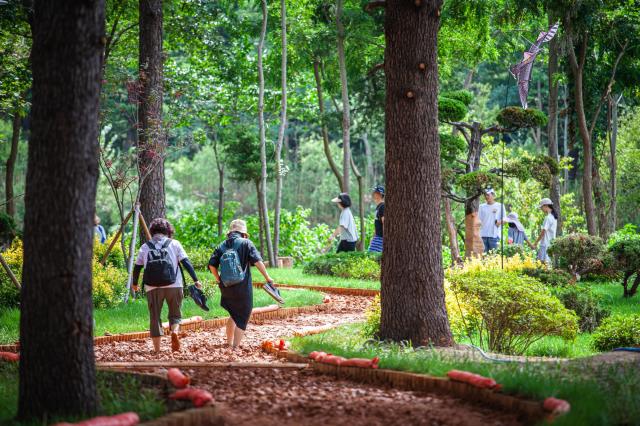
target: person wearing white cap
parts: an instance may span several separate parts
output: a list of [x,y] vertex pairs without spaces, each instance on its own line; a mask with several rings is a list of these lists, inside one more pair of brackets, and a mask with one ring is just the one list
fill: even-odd
[[548,198],[543,198],[539,204],[540,209],[546,214],[540,233],[532,248],[538,247],[537,255],[537,259],[544,263],[549,263],[550,259],[547,253],[548,248],[552,241],[556,237],[557,221],[558,216],[554,209],[553,202]]
[[350,196],[346,193],[342,193],[330,201],[337,204],[341,210],[339,222],[339,225],[332,234],[329,239],[329,243],[325,250],[325,251],[329,249],[333,240],[340,235],[340,242],[337,249],[337,252],[346,252],[355,251],[358,236],[354,218],[350,208],[351,204]]
[[529,241],[524,227],[519,220],[516,212],[512,212],[507,215],[505,222],[509,223],[508,236],[508,244],[519,245],[523,245],[525,242],[529,244],[529,246],[533,248],[533,246],[530,241]]
[[479,207],[479,217],[481,224],[480,235],[484,245],[484,253],[497,249],[501,234],[501,226],[505,221],[506,213],[504,207],[501,203],[495,201],[495,191],[490,188],[485,191],[485,197],[486,203],[481,204]]

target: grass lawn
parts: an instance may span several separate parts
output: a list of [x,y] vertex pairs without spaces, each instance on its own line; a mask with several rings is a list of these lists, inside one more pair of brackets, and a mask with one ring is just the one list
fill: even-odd
[[[285,284],[293,284],[315,286],[337,287],[350,288],[375,289],[380,289],[380,282],[371,280],[352,279],[322,275],[316,275],[304,274],[301,267],[289,269],[268,269],[269,273],[276,283]],[[252,268],[253,280],[257,282],[263,282],[265,278],[254,268]]]
[[[143,422],[157,418],[165,414],[167,410],[159,389],[154,389],[142,384],[134,376],[98,371],[97,380],[101,408],[98,415],[113,415],[131,411],[137,412]],[[0,362],[0,424],[8,426],[36,426],[44,424],[38,421],[32,422],[19,422],[12,420],[16,415],[18,400],[18,363]],[[69,421],[76,421],[82,419],[48,419],[47,424],[52,424],[62,420]]]
[[361,325],[356,324],[342,327],[322,334],[292,339],[293,349],[306,354],[314,350],[320,350],[347,357],[380,357],[380,367],[390,369],[443,376],[451,369],[461,369],[492,377],[502,384],[506,392],[520,395],[539,400],[552,396],[568,400],[573,408],[570,413],[554,422],[555,425],[598,425],[635,424],[640,418],[640,405],[637,400],[640,393],[640,376],[633,366],[613,368],[609,366],[604,366],[598,369],[581,367],[577,365],[560,365],[553,363],[483,363],[446,357],[434,351],[406,349],[396,345],[365,348],[363,346],[365,340],[361,335]]
[[[140,299],[126,304],[122,304],[112,308],[93,310],[96,323],[95,335],[100,336],[108,332],[113,334],[149,330],[149,317],[146,300]],[[182,312],[183,318],[199,315],[205,319],[228,316],[227,312],[220,307],[220,294],[217,290],[213,297],[209,299],[208,304],[210,311],[205,312],[196,305],[191,298],[184,298]],[[19,332],[19,310],[13,309],[0,312],[0,344],[12,343],[18,340]],[[295,307],[322,303],[323,296],[319,293],[307,290],[288,290],[284,289],[280,292],[286,301],[285,307]],[[254,289],[254,306],[258,307],[270,305],[276,303],[267,293],[261,290]],[[167,308],[165,304],[162,315],[163,320],[167,321]]]

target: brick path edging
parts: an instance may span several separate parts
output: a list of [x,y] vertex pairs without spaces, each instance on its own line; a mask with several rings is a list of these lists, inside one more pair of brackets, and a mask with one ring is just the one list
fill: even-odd
[[[277,288],[304,289],[327,293],[349,296],[375,296],[380,294],[380,290],[373,289],[353,288],[334,287],[310,285],[290,284],[283,284],[277,283]],[[254,287],[261,288],[265,285],[261,281],[256,283],[253,283]]]

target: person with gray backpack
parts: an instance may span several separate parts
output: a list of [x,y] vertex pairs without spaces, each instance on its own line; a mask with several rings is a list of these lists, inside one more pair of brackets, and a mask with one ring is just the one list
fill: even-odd
[[183,276],[180,272],[181,265],[189,274],[198,289],[202,289],[201,285],[183,247],[180,242],[172,238],[174,230],[168,219],[156,218],[150,224],[150,232],[153,238],[141,246],[135,264],[133,272],[133,288],[135,292],[139,291],[138,284],[140,272],[144,267],[143,282],[145,288],[148,307],[150,315],[150,332],[155,352],[159,352],[163,331],[161,319],[161,312],[165,301],[168,306],[168,313],[171,335],[171,347],[173,351],[180,351],[180,343],[178,334],[181,317],[181,306],[183,298]]
[[221,306],[229,312],[230,317],[226,325],[226,334],[228,346],[236,349],[244,336],[253,307],[253,291],[250,267],[255,266],[264,277],[266,282],[265,290],[280,303],[284,302],[267,271],[260,254],[253,243],[248,237],[246,221],[238,219],[232,221],[225,241],[216,248],[209,262],[209,268],[218,283],[221,293]]

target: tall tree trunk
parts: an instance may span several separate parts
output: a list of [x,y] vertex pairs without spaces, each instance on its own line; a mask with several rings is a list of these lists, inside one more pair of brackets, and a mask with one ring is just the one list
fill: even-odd
[[140,100],[138,112],[139,130],[138,146],[139,158],[139,170],[141,179],[140,190],[141,215],[149,222],[155,218],[165,216],[164,160],[166,145],[166,136],[163,129],[163,117],[162,113],[163,99],[163,4],[162,0],[139,0],[139,56]]
[[[564,94],[563,99],[565,112],[564,110],[563,129],[563,156],[566,157],[569,155],[569,119],[570,113],[568,95],[568,88],[566,84],[564,87]],[[569,177],[569,170],[565,167],[564,172],[563,193],[568,193]],[[558,227],[558,232],[562,231],[562,227]],[[560,217],[562,221],[562,216],[560,216]]]
[[[535,144],[538,152],[542,151],[542,129],[539,125],[531,129],[533,134]],[[536,106],[541,112],[543,107],[542,103],[541,84],[541,80],[537,78],[536,85]]]
[[[558,58],[559,42],[554,36],[549,43],[548,83],[549,85],[548,126],[547,130],[548,138],[548,155],[555,160],[559,160],[558,151],[558,84],[554,77],[558,72]],[[559,176],[557,175],[552,177],[550,189],[550,199],[552,200],[555,210],[558,215],[557,230],[558,234],[562,234],[562,220],[560,200],[560,185]],[[549,14],[549,22],[552,26],[555,22],[555,18]]]
[[368,186],[373,186],[375,183],[375,177],[376,179],[374,168],[373,156],[370,142],[369,141],[367,132],[365,132],[362,137],[363,144],[365,149],[366,165],[366,172],[365,181]]
[[219,154],[217,146],[217,136],[213,143],[213,147],[217,170],[219,175],[218,198],[217,226],[218,232],[218,236],[221,237],[224,231],[223,230],[224,224],[223,224],[225,201],[225,196],[224,179],[225,175],[224,168],[224,164],[221,160]]
[[267,188],[267,169],[266,146],[266,140],[264,114],[264,81],[263,54],[267,28],[267,20],[268,16],[266,0],[261,0],[262,18],[262,24],[258,49],[258,81],[259,85],[258,114],[258,119],[260,143],[261,173],[261,178],[258,193],[259,202],[262,210],[265,245],[267,252],[269,262],[271,267],[278,266],[274,254],[271,236],[266,194]]
[[441,182],[437,100],[438,87],[437,40],[441,0],[422,1],[419,5],[403,0],[387,0],[385,24],[386,46],[385,50],[386,102],[385,106],[386,170],[387,194],[385,216],[385,251],[382,267],[380,338],[398,341],[409,340],[416,346],[426,345],[449,346],[453,344],[445,305],[440,233],[440,186],[433,183]]
[[[286,10],[286,0],[281,0],[281,42],[282,46],[281,69],[281,106],[280,123],[277,142],[275,147],[276,161],[276,194],[274,214],[274,240],[273,244],[274,256],[276,259],[279,255],[280,221],[282,199],[283,171],[281,155],[287,123],[287,28],[286,21],[287,17]],[[274,267],[278,266],[276,261]]]
[[358,185],[359,201],[359,208],[360,230],[360,237],[357,244],[357,249],[364,252],[365,248],[366,233],[365,214],[364,191],[364,178],[360,172],[358,168],[352,155],[350,155],[351,160],[351,164],[353,172],[356,177]]
[[447,232],[450,242],[450,248],[452,260],[452,265],[458,264],[462,262],[457,238],[457,234],[454,217],[453,217],[450,200],[446,197],[442,198],[444,208],[446,225],[447,227]]
[[[479,200],[476,194],[467,194],[467,200],[465,203],[465,256],[469,258],[482,256],[484,250],[484,246],[480,234],[481,224],[479,218]],[[480,123],[473,121],[470,133],[467,160],[466,173],[470,173],[479,170],[480,164],[481,154],[483,146],[482,141],[482,129]]]
[[262,202],[260,196],[259,197],[260,191],[260,179],[255,181],[257,198],[258,204],[258,212],[259,240],[260,245],[259,250],[264,258],[265,248],[264,223],[264,211],[262,207]]
[[606,190],[601,178],[599,170],[598,162],[594,160],[593,164],[592,173],[594,197],[598,222],[598,235],[602,238],[606,240],[609,234],[608,227],[608,221],[606,211],[607,202],[606,202],[604,194]]
[[615,231],[617,227],[617,143],[618,121],[618,105],[623,95],[618,96],[613,96],[610,101],[611,107],[611,127],[609,144],[610,152],[610,201],[609,212],[610,230]]
[[350,158],[351,154],[350,141],[350,106],[348,92],[348,85],[346,65],[346,60],[344,47],[345,33],[344,26],[342,22],[343,8],[344,0],[337,0],[336,15],[337,41],[337,49],[340,79],[341,85],[342,109],[343,156],[343,168],[342,175],[343,179],[342,190],[347,193],[350,191],[350,181],[349,183],[351,162]]
[[597,235],[596,213],[593,198],[593,183],[592,179],[593,161],[593,153],[590,132],[587,123],[585,114],[583,94],[583,79],[584,63],[586,58],[587,42],[586,36],[583,36],[579,47],[579,58],[576,57],[575,49],[571,35],[569,33],[569,46],[567,50],[570,66],[574,79],[575,112],[577,116],[579,132],[583,143],[583,176],[582,187],[584,208],[587,226],[589,235]]
[[314,73],[316,84],[316,90],[320,115],[320,123],[322,127],[323,146],[325,155],[329,164],[330,168],[337,180],[341,192],[345,192],[344,182],[340,171],[331,154],[328,127],[326,123],[322,85],[322,81],[320,73],[320,62],[317,58],[313,63],[314,69]]
[[16,208],[15,209],[14,188],[14,178],[16,161],[18,152],[21,126],[21,117],[19,104],[19,100],[16,104],[12,121],[12,129],[11,148],[9,156],[6,162],[5,191],[6,207],[6,213],[13,218],[15,218]]
[[99,42],[104,34],[104,0],[37,0],[35,7],[32,59],[33,100],[26,183],[23,282],[21,300],[20,333],[21,347],[18,413],[19,419],[36,419],[43,423],[55,415],[72,416],[95,413],[98,405],[93,341],[92,290],[93,220],[98,173],[98,112],[102,48]]

